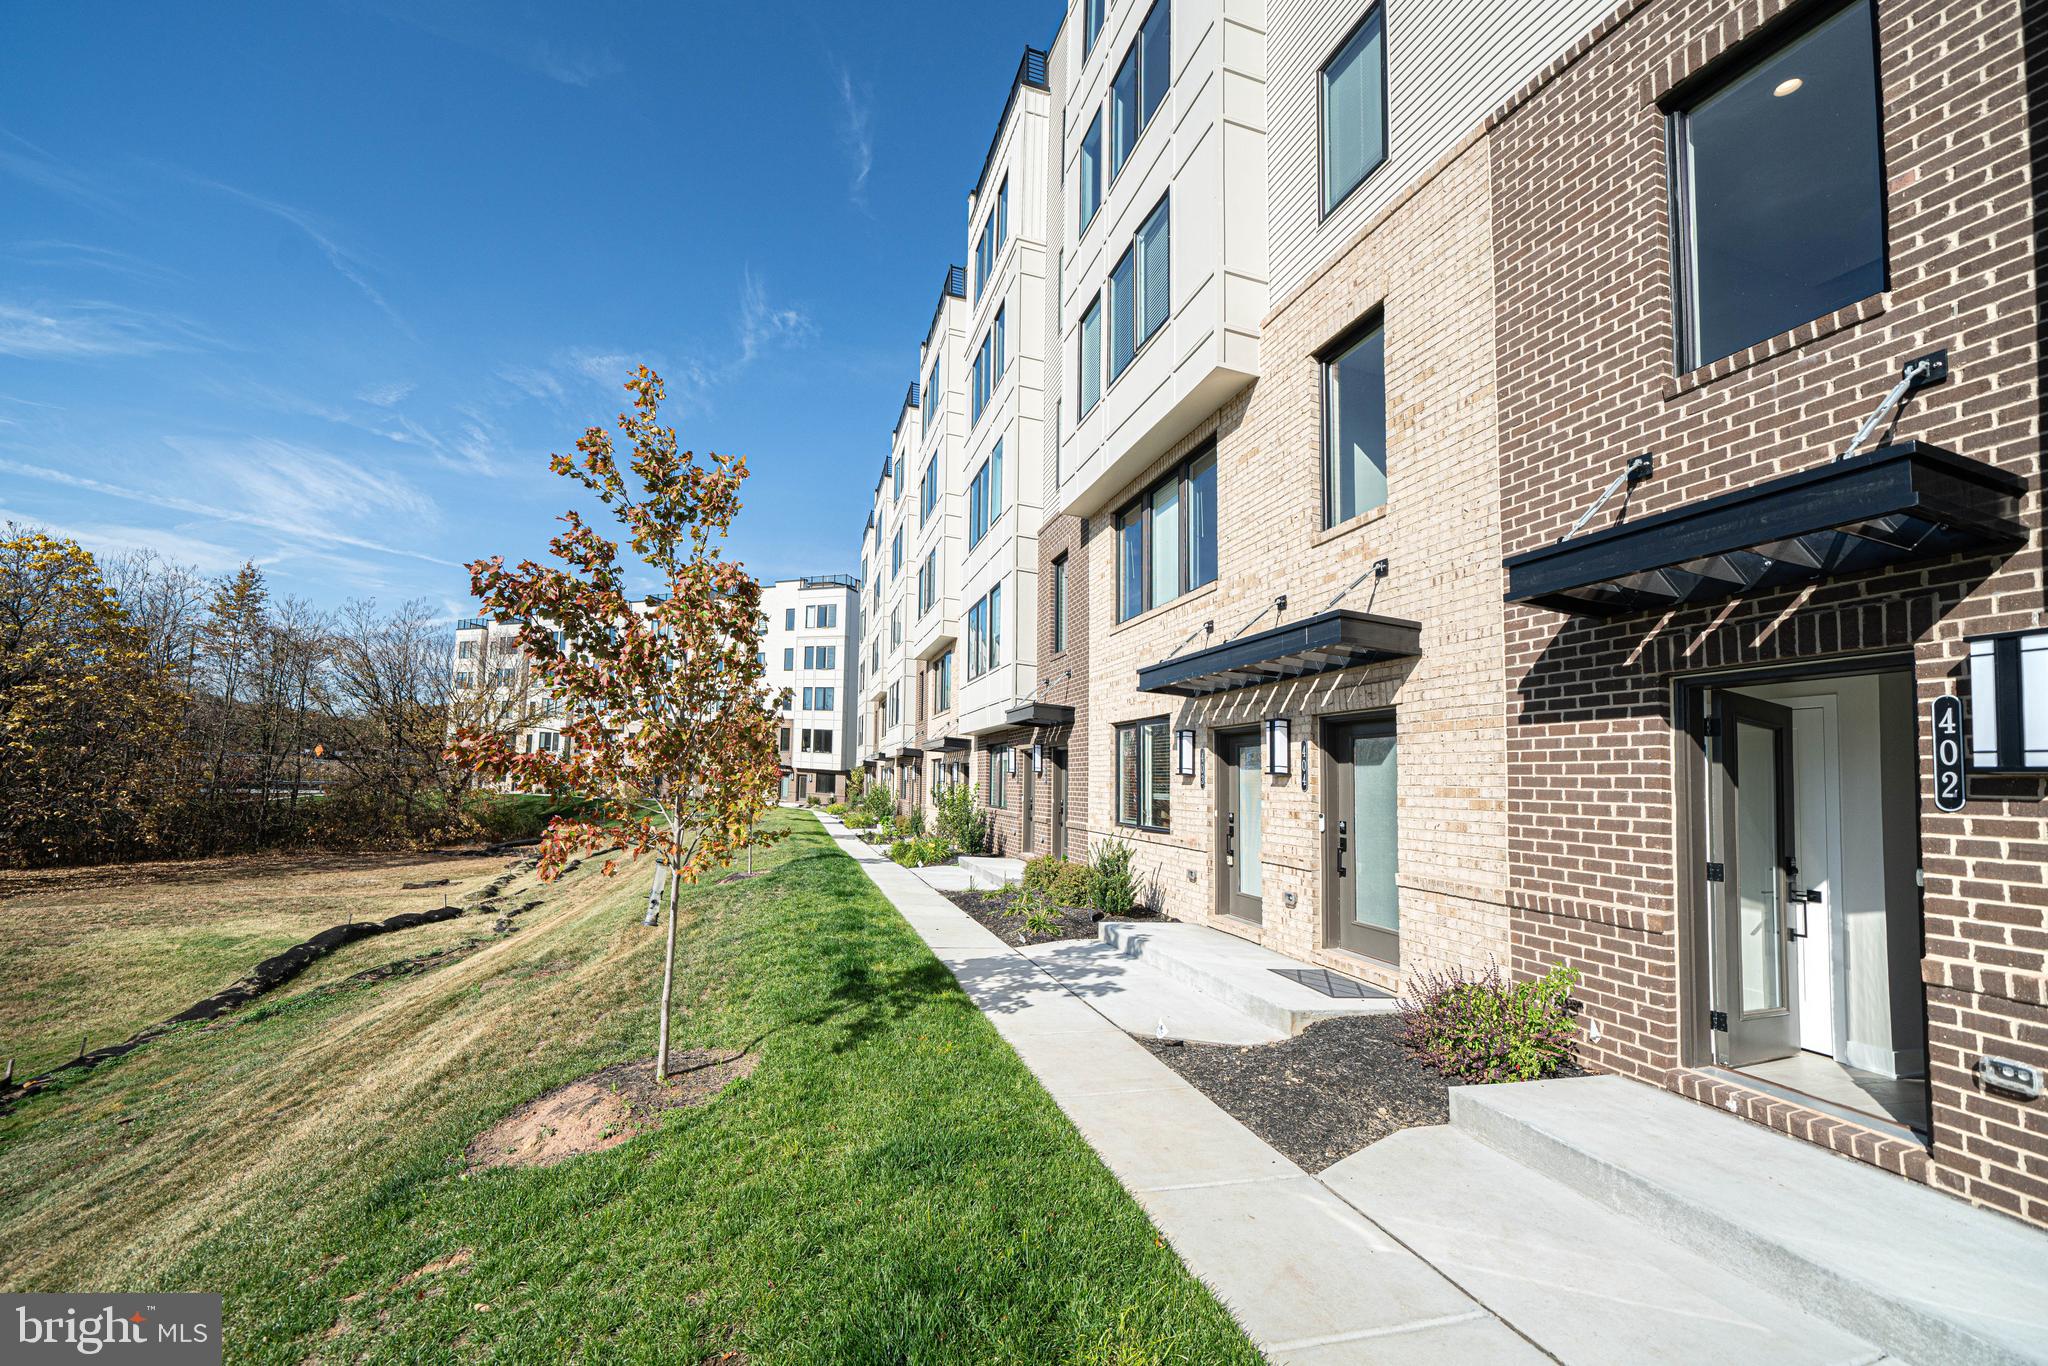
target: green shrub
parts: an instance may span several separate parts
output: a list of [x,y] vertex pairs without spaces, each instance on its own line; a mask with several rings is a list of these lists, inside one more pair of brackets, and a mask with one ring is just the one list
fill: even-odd
[[985,810],[975,802],[972,784],[961,782],[943,787],[935,797],[937,831],[964,853],[977,854],[984,852],[987,846],[988,822]]
[[876,783],[865,786],[856,808],[867,816],[871,824],[879,824],[892,819],[894,814],[894,798],[885,786]]
[[1045,855],[1028,860],[1025,866],[1023,884],[1026,888],[1043,893],[1058,905],[1073,907],[1090,907],[1090,871],[1087,865],[1050,855]]
[[1009,901],[1008,914],[1021,922],[1021,927],[1027,934],[1048,937],[1056,935],[1065,927],[1065,921],[1057,907],[1047,893],[1024,884],[1014,887]]
[[845,803],[836,801],[827,805],[824,809],[827,814],[843,818],[848,815],[849,809]]
[[1105,840],[1094,845],[1087,874],[1087,902],[1105,917],[1130,915],[1139,901],[1137,883],[1131,869],[1131,846],[1116,840]]
[[924,808],[920,805],[913,805],[910,809],[905,823],[909,835],[913,838],[918,838],[926,835],[926,821]]
[[1446,1075],[1475,1083],[1532,1080],[1553,1075],[1571,1063],[1576,1029],[1571,993],[1579,973],[1560,964],[1542,978],[1509,984],[1494,963],[1482,972],[1469,975],[1463,968],[1419,974],[1399,1002],[1403,1042]]
[[944,862],[953,856],[954,850],[943,838],[935,836],[917,836],[897,839],[890,847],[889,857],[902,866],[915,868]]

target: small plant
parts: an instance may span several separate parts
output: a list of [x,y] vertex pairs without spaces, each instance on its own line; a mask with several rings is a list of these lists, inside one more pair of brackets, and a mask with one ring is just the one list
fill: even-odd
[[843,818],[848,815],[849,809],[846,803],[834,801],[825,806],[824,811],[830,815]]
[[1132,849],[1129,845],[1117,840],[1105,840],[1094,845],[1087,874],[1087,903],[1105,917],[1127,916],[1137,907],[1139,890],[1131,866]]
[[1541,978],[1512,983],[1505,981],[1497,964],[1475,974],[1460,967],[1444,971],[1427,971],[1414,978],[1399,1003],[1403,1042],[1447,1076],[1477,1083],[1532,1080],[1554,1075],[1571,1063],[1576,1029],[1571,991],[1580,978],[1575,970],[1559,965]]
[[1059,905],[1071,907],[1090,906],[1090,879],[1088,865],[1046,854],[1027,861],[1023,881],[1026,887],[1043,892]]
[[916,868],[944,862],[953,857],[954,851],[949,843],[940,836],[899,837],[891,846],[888,857],[902,866]]
[[935,797],[937,831],[948,839],[963,853],[976,854],[983,852],[987,847],[988,825],[986,812],[975,802],[972,785],[963,782],[947,785]]
[[855,808],[867,817],[869,823],[878,825],[892,820],[894,815],[894,799],[886,787],[879,783],[865,785]]
[[1020,921],[1023,931],[1028,935],[1048,938],[1058,935],[1064,927],[1064,920],[1057,907],[1048,895],[1025,884],[1018,884],[1013,889],[1007,913]]
[[926,819],[923,805],[914,805],[910,809],[906,822],[907,833],[913,838],[918,838],[924,836],[926,832]]

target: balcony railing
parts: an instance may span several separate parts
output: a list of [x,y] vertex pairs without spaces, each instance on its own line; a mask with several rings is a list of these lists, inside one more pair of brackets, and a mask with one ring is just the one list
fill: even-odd
[[805,575],[801,583],[806,587],[815,587],[838,586],[858,591],[861,586],[860,580],[854,576],[845,574]]

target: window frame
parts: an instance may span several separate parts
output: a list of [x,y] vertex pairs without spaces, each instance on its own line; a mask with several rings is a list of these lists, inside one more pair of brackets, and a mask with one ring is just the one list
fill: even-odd
[[999,436],[972,476],[969,491],[968,550],[974,549],[992,532],[1006,510],[1002,500],[1003,440]]
[[1067,647],[1067,587],[1069,556],[1067,552],[1063,552],[1052,559],[1052,572],[1050,612],[1052,622],[1052,637],[1051,650],[1054,655],[1063,653]]
[[[1322,207],[1319,221],[1325,222],[1339,211],[1362,186],[1391,161],[1390,48],[1385,0],[1371,0],[1358,19],[1332,48],[1316,71],[1318,200]],[[1326,131],[1328,76],[1329,69],[1377,14],[1380,19],[1380,78],[1382,144],[1379,159],[1364,169],[1356,180],[1332,201],[1328,191],[1328,178],[1325,170],[1328,145]]]
[[[1130,241],[1105,278],[1102,296],[1107,299],[1108,333],[1105,392],[1127,373],[1172,319],[1172,239],[1171,190],[1166,191],[1134,229]],[[1144,319],[1142,304],[1151,274],[1151,252],[1142,250],[1149,227],[1164,214],[1165,222],[1166,311],[1150,331],[1139,332]],[[1118,318],[1116,276],[1130,263],[1128,307],[1131,315],[1131,352],[1119,362],[1116,338]]]
[[938,463],[935,454],[927,463],[920,481],[920,529],[929,525],[936,509],[938,488]]
[[[1098,290],[1082,313],[1077,330],[1077,383],[1081,386],[1077,392],[1077,405],[1080,419],[1085,419],[1102,400],[1106,387],[1104,380],[1104,350],[1102,338],[1105,289]],[[1094,319],[1095,353],[1093,366],[1088,363],[1087,342],[1090,319]],[[1092,370],[1094,392],[1091,398],[1085,386]]]
[[[1152,803],[1147,797],[1158,798],[1158,792],[1147,793],[1147,776],[1144,758],[1143,732],[1157,727],[1158,745],[1166,746],[1170,760],[1171,750],[1170,717],[1161,715],[1119,723],[1113,727],[1112,759],[1113,777],[1112,815],[1116,825],[1156,833],[1169,833],[1171,829],[1172,791],[1172,774],[1169,770],[1165,795],[1167,818],[1165,824],[1154,824],[1147,821]],[[1133,749],[1133,774],[1137,789],[1132,793],[1135,819],[1126,819],[1124,813],[1123,768],[1121,750],[1124,735],[1130,735]]]
[[1008,745],[995,745],[988,748],[989,761],[987,801],[990,809],[1007,810],[1007,760],[1013,749]]
[[[1085,233],[1099,214],[1106,197],[1103,154],[1104,122],[1104,106],[1098,105],[1077,146],[1077,179],[1083,183],[1078,203],[1081,212],[1077,227],[1077,239]],[[1088,151],[1092,139],[1094,149],[1092,155]]]
[[[1809,34],[1860,3],[1868,15],[1877,141],[1878,173],[1876,179],[1881,256],[1878,294],[1892,289],[1888,164],[1885,130],[1883,53],[1876,0],[1840,0],[1798,6],[1788,15],[1766,24],[1667,92],[1657,103],[1664,116],[1667,209],[1670,216],[1671,288],[1674,368],[1678,376],[1686,375],[1729,357],[1698,358],[1691,336],[1698,286],[1690,265],[1695,234],[1685,119],[1694,108]],[[1819,320],[1809,317],[1727,354],[1734,356]],[[1853,306],[1858,300],[1848,300],[1835,309]]]
[[[1139,22],[1123,55],[1111,73],[1103,104],[1110,114],[1105,133],[1108,144],[1109,170],[1104,193],[1105,200],[1124,168],[1136,160],[1137,149],[1173,84],[1171,41],[1171,0],[1155,0]],[[1154,18],[1163,15],[1167,28],[1167,75],[1158,103],[1149,110],[1145,109],[1145,94],[1147,89],[1145,48],[1148,29]],[[1132,66],[1132,104],[1135,122],[1128,150],[1119,161],[1116,149],[1116,86],[1126,66]]]
[[[1180,600],[1221,577],[1219,563],[1215,577],[1192,583],[1191,539],[1194,520],[1190,514],[1192,478],[1195,467],[1205,460],[1217,461],[1216,441],[1209,439],[1117,507],[1111,522],[1117,621],[1118,625]],[[1154,530],[1150,513],[1155,494],[1170,483],[1177,483],[1180,513],[1178,523],[1179,592],[1162,602],[1149,601],[1153,576],[1154,554]],[[1123,534],[1127,519],[1134,513],[1143,517],[1140,577],[1148,601],[1136,609],[1127,611],[1123,573]],[[1220,506],[1220,463],[1217,500]],[[1218,537],[1220,561],[1220,525]]]
[[[1389,474],[1387,496],[1381,503],[1340,520],[1333,519],[1332,488],[1332,460],[1334,452],[1334,412],[1331,400],[1333,377],[1336,364],[1377,331],[1382,342],[1382,406],[1384,419],[1386,383],[1385,310],[1383,305],[1372,308],[1313,353],[1318,369],[1319,422],[1322,530],[1327,530],[1391,505],[1392,486]],[[1386,445],[1387,432],[1382,431],[1382,447]]]

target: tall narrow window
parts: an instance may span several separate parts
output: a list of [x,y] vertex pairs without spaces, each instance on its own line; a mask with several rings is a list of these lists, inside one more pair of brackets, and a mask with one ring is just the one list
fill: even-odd
[[1052,562],[1051,606],[1052,624],[1052,649],[1055,654],[1063,652],[1067,648],[1066,639],[1067,592],[1068,556],[1063,553]]
[[1387,157],[1385,40],[1383,10],[1376,2],[1321,70],[1321,157],[1323,214],[1332,213]]
[[1110,318],[1110,350],[1109,373],[1112,382],[1119,377],[1134,356],[1136,336],[1133,289],[1136,269],[1135,244],[1126,250],[1110,273],[1107,290]]
[[1139,230],[1137,244],[1139,254],[1138,323],[1137,344],[1141,346],[1166,322],[1170,309],[1169,204],[1163,199]]
[[891,564],[891,574],[892,580],[900,575],[903,562],[903,532],[900,526],[895,533],[892,541]]
[[1112,180],[1119,174],[1134,148],[1139,130],[1138,97],[1138,66],[1140,58],[1138,45],[1134,44],[1119,67],[1112,81],[1109,104],[1111,120],[1111,152],[1110,175]]
[[1003,457],[1003,443],[999,439],[971,481],[969,493],[969,548],[976,546],[999,518],[1003,507],[1002,467]]
[[936,420],[942,382],[942,368],[943,356],[934,356],[931,370],[926,380],[922,398],[922,421],[924,434],[928,435]]
[[1162,831],[1169,828],[1172,756],[1167,718],[1158,718],[1117,726],[1115,733],[1116,821],[1122,825]]
[[1881,119],[1870,0],[1855,0],[1787,38],[1673,113],[1672,127],[1674,215],[1680,299],[1679,365],[1682,370],[1704,365],[1882,291],[1887,277]]
[[1007,782],[1009,761],[1011,750],[1009,746],[994,746],[987,751],[989,764],[988,777],[988,803],[991,808],[1004,810],[1007,806]]
[[1098,108],[1081,140],[1077,170],[1078,183],[1079,222],[1077,232],[1085,232],[1100,208],[1103,186],[1102,143],[1102,112]]
[[920,497],[920,527],[928,526],[933,518],[936,506],[938,487],[938,466],[936,456],[927,465],[921,480]]
[[1162,478],[1122,509],[1116,517],[1118,621],[1127,620],[1216,579],[1216,456],[1212,445]]
[[1109,105],[1111,118],[1111,155],[1110,176],[1112,181],[1127,162],[1144,127],[1160,107],[1171,81],[1170,0],[1158,0],[1146,17],[1112,80]]
[[1084,7],[1083,26],[1083,61],[1087,57],[1100,35],[1110,0],[1083,0]]
[[939,712],[949,711],[951,704],[952,669],[954,654],[953,649],[948,649],[939,658],[935,672],[935,710]]
[[1080,414],[1084,417],[1090,413],[1100,398],[1102,383],[1102,350],[1101,295],[1090,301],[1081,318],[1079,342],[1079,390],[1078,397]]
[[1384,504],[1387,499],[1385,392],[1383,327],[1376,319],[1365,332],[1343,338],[1322,359],[1323,378],[1324,526],[1331,526]]

